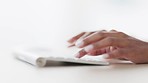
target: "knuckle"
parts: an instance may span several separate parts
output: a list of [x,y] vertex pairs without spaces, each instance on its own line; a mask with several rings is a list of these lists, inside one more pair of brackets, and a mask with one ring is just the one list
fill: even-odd
[[111,45],[117,40],[113,37],[109,37],[107,38],[106,39],[107,43]]

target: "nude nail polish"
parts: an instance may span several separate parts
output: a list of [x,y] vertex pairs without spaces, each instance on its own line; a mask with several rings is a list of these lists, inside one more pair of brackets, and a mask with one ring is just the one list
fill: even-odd
[[79,48],[83,46],[84,44],[85,43],[81,40],[77,40],[75,44],[77,48],[78,46]]
[[84,48],[84,49],[87,53],[88,52],[92,50],[93,50],[94,46],[93,48],[93,45],[89,45]]

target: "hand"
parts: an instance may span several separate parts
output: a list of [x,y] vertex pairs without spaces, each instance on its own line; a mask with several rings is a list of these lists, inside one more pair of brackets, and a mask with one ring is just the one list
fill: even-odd
[[[113,30],[112,30],[109,32],[108,32],[104,30],[103,31],[99,31],[91,32],[91,34],[86,36],[80,39],[82,40],[74,44],[78,47],[83,49],[81,50],[77,53],[77,57],[80,58],[86,55],[86,54],[94,56],[107,53],[109,55],[105,57],[108,59],[112,59],[114,58],[118,59],[121,58],[129,60],[135,63],[148,63],[148,43],[137,39],[127,35],[127,34]],[[73,42],[71,43],[78,41],[80,37],[81,37],[86,33],[82,33],[84,34],[78,35],[69,40],[74,40],[69,42]]]

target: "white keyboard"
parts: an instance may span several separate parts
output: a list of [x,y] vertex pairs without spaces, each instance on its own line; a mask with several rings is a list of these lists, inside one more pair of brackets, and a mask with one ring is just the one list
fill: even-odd
[[36,66],[43,67],[49,64],[53,64],[53,62],[64,62],[77,63],[86,64],[101,65],[109,65],[109,61],[108,63],[102,56],[93,57],[95,56],[86,56],[82,58],[75,58],[74,54],[79,50],[70,49],[72,48],[66,49],[52,49],[44,47],[28,47],[30,48],[26,47],[28,48],[24,47],[26,48],[20,49],[15,50],[14,54],[18,59],[26,62]]

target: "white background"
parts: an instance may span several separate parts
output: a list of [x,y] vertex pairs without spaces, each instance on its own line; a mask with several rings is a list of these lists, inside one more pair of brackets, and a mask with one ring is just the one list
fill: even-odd
[[[148,0],[0,0],[0,58],[0,82],[3,83],[11,83],[9,82],[19,83],[22,81],[23,83],[32,82],[41,83],[43,80],[43,83],[49,83],[52,76],[56,79],[57,74],[54,73],[54,69],[50,69],[50,71],[45,69],[37,69],[33,67],[27,65],[15,60],[12,55],[12,51],[14,47],[25,44],[39,44],[59,46],[63,44],[67,39],[76,34],[83,31],[91,31],[105,29],[109,30],[112,29],[116,29],[124,32],[128,34],[144,40],[146,41],[148,39],[147,35],[148,21]],[[58,79],[62,82],[68,82],[64,76],[60,76]],[[66,74],[59,70],[58,70],[60,74]],[[93,80],[98,79],[93,77],[90,81]],[[66,73],[67,78],[70,73]],[[47,74],[53,75],[48,77]],[[76,78],[78,74],[74,74]],[[70,71],[77,70],[76,68]],[[117,80],[113,82],[121,81]],[[57,83],[54,80],[53,83]],[[75,82],[80,82],[76,81],[72,80]],[[68,78],[71,79],[73,78]],[[134,81],[129,81],[132,82]]]
[[27,43],[44,43],[48,44],[49,42],[56,41],[60,38],[66,36],[68,40],[71,36],[83,31],[91,31],[105,29],[109,30],[112,29],[116,29],[127,33],[130,35],[135,35],[141,38],[142,37],[147,38],[146,29],[148,25],[147,26],[148,16],[148,5],[147,7],[148,1],[146,0],[1,0],[0,3],[0,31],[1,43],[7,42],[7,44],[12,43],[18,44]]

